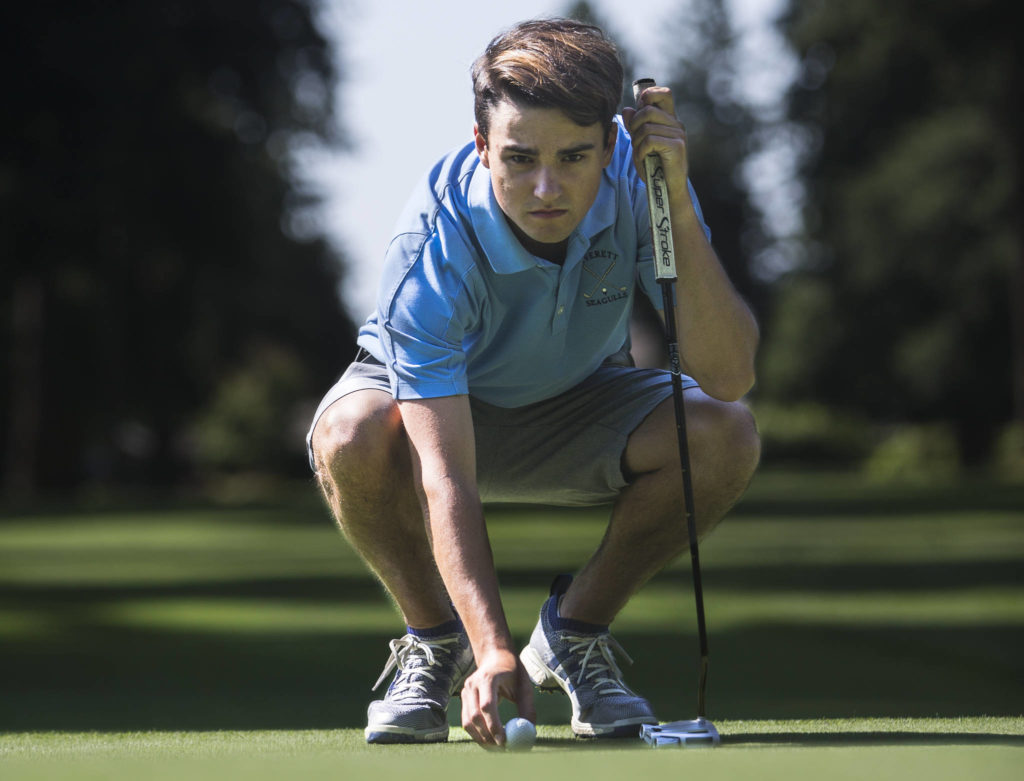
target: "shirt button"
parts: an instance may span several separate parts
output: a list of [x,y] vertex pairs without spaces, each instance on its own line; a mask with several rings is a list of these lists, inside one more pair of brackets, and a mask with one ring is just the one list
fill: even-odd
[[564,313],[564,306],[560,306],[557,313],[560,315]]

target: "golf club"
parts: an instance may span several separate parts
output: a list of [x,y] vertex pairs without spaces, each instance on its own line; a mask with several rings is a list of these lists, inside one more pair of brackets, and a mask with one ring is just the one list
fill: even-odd
[[[700,653],[700,667],[698,687],[697,719],[657,725],[642,725],[641,738],[653,747],[672,745],[686,747],[719,745],[720,739],[718,731],[706,717],[705,701],[708,666],[708,646],[689,454],[675,312],[675,282],[677,278],[672,230],[667,188],[660,155],[650,153],[644,161],[657,282],[662,290],[667,345],[670,364],[687,528],[696,606],[696,614]],[[638,105],[643,90],[655,85],[654,79],[644,78],[633,82],[634,101]]]

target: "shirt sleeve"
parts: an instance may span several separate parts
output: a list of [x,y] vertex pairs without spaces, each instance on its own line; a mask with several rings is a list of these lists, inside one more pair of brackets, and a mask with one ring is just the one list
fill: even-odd
[[401,269],[390,285],[382,285],[378,309],[382,325],[381,340],[394,397],[400,400],[468,394],[466,358],[463,344],[467,326],[472,320],[470,299],[464,278],[473,268],[472,264],[454,262],[450,254],[465,252],[462,248],[448,246],[435,234],[406,234],[396,237],[388,251],[386,266]]

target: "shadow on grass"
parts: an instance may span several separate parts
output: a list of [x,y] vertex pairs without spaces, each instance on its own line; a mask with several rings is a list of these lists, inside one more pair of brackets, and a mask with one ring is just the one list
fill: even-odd
[[[784,591],[808,591],[825,593],[892,590],[894,594],[933,590],[953,590],[968,583],[971,588],[1003,586],[1017,586],[1024,582],[1024,560],[1013,558],[971,561],[856,563],[793,564],[728,566],[703,566],[704,581],[712,592],[715,588],[748,589],[753,593],[761,590]],[[679,582],[685,584],[689,570]]]
[[[0,586],[0,607],[27,618],[24,632],[5,626],[0,643],[0,731],[88,731],[322,729],[363,727],[373,684],[387,659],[390,633],[367,631],[244,632],[214,625],[206,631],[103,624],[103,610],[127,600],[230,599],[333,606],[388,609],[377,584],[368,576],[259,577],[213,582],[189,581],[185,570],[180,583],[135,585],[38,583]],[[714,720],[900,717],[1020,716],[1024,695],[1024,624],[906,625],[879,622],[815,623],[789,620],[746,624],[712,632],[707,714]],[[1024,563],[1007,555],[996,561],[825,563],[707,567],[705,586],[755,594],[764,589],[821,592],[909,592],[925,588],[947,591],[1024,583]],[[666,617],[663,632],[616,633],[637,663],[625,672],[630,685],[649,698],[664,721],[694,717],[698,673],[697,644],[685,619],[693,611],[687,573],[679,585],[684,621]],[[920,494],[853,497],[838,495],[825,503],[781,490],[753,495],[743,512],[785,513],[809,518],[827,513],[923,511]],[[1006,736],[900,733],[729,735],[729,744],[849,745],[857,743],[1009,740]],[[525,554],[525,567],[500,572],[502,585],[546,591],[554,570],[539,567]],[[567,723],[566,697],[537,696],[541,724]],[[58,542],[36,554],[56,569],[82,553]],[[981,498],[957,493],[957,504],[1007,507],[1021,498],[1016,492]],[[927,501],[949,509],[951,500],[942,494]],[[132,561],[133,550],[124,548],[117,555]],[[8,555],[22,557],[35,554],[22,549]]]
[[885,732],[854,732],[832,733],[775,733],[725,734],[721,736],[722,746],[757,745],[812,747],[882,746],[961,746],[998,745],[1018,747],[1024,746],[1024,736],[988,733],[926,732],[901,731]]
[[[3,696],[0,700],[0,731],[288,729],[362,727],[372,684],[386,661],[388,634],[332,633],[284,635],[150,631],[78,626],[57,637],[3,643],[0,647],[0,669],[4,670]],[[985,626],[968,629],[775,625],[724,632],[712,637],[712,664],[709,691],[709,717],[728,720],[848,717],[1019,716],[1024,672],[1019,652],[1024,645],[1024,627]],[[692,718],[697,679],[695,638],[682,634],[623,634],[620,638],[638,663],[626,673],[630,684],[650,698],[661,720]],[[536,698],[540,723],[566,723],[569,705],[565,697],[549,695]],[[778,737],[757,735],[748,739],[775,741]]]
[[[959,511],[1019,511],[1024,505],[1024,484],[1012,484],[982,477],[937,484],[871,484],[855,473],[812,472],[803,467],[783,471],[761,469],[734,512],[744,515],[782,515],[792,518],[855,515],[893,515]],[[300,479],[278,484],[262,498],[216,502],[208,496],[185,497],[174,492],[143,491],[136,494],[123,490],[117,494],[91,500],[79,496],[43,497],[23,506],[0,496],[0,524],[10,520],[71,516],[107,518],[113,514],[127,517],[151,513],[224,512],[238,514],[256,514],[284,520],[290,524],[323,526],[330,518],[312,479]],[[563,522],[575,519],[592,521],[595,513],[605,518],[609,508],[554,508]],[[487,505],[488,517],[523,513],[524,506],[493,503]],[[539,504],[533,508],[542,513],[553,509]]]
[[[890,732],[876,731],[869,732],[852,731],[848,732],[813,733],[801,732],[777,733],[722,733],[720,744],[724,747],[757,746],[792,747],[908,746],[982,746],[995,745],[1017,747],[1024,747],[1024,735],[979,733],[894,731]],[[571,738],[541,738],[537,745],[555,748],[569,748],[577,750],[650,750],[651,747],[634,738],[603,740]],[[664,746],[659,750],[682,750],[699,751],[702,747],[686,749],[676,746]]]
[[999,511],[1019,512],[1024,505],[1024,484],[1006,484],[989,480],[953,481],[944,484],[918,485],[879,485],[866,483],[855,475],[824,474],[816,477],[813,472],[781,473],[762,472],[756,476],[748,492],[733,511],[746,516],[767,515],[809,519],[825,516],[920,515],[928,513]]
[[[748,491],[731,512],[736,515],[785,517],[790,520],[816,520],[823,516],[859,518],[867,516],[919,516],[930,513],[971,512],[1019,512],[1024,505],[1024,484],[1009,484],[986,479],[957,481],[941,484],[904,484],[882,485],[868,483],[854,474],[812,473],[807,471],[792,473],[759,472],[755,477]],[[541,513],[556,511],[561,521],[592,521],[596,514],[604,518],[611,509],[550,507],[539,505],[533,508]],[[522,506],[491,504],[488,508],[488,518],[523,512]]]
[[[1024,582],[1024,559],[1008,558],[978,561],[797,564],[790,563],[717,566],[712,561],[703,567],[705,585],[712,591],[716,588],[829,592],[885,591],[951,590],[961,587],[1017,586]],[[312,575],[304,576],[253,578],[147,584],[83,584],[76,583],[0,584],[0,607],[5,603],[35,606],[42,610],[123,600],[202,597],[318,601],[329,601],[341,606],[382,600],[382,587],[368,575]],[[558,567],[526,568],[519,567],[498,572],[502,587],[541,589],[546,591]],[[681,600],[690,601],[688,568],[685,574],[663,573],[652,582],[679,582]],[[53,562],[55,554],[51,552],[39,559]],[[130,560],[132,552],[126,548],[122,556]],[[22,564],[26,554],[19,554]]]
[[[390,634],[366,631],[245,632],[214,626],[202,631],[102,624],[103,609],[121,601],[190,598],[317,601],[337,606],[378,604],[388,611],[379,587],[367,577],[318,576],[140,586],[9,585],[0,588],[0,607],[14,607],[46,620],[46,632],[6,633],[0,647],[0,731],[280,729],[363,727],[367,703],[378,696],[369,691],[387,659]],[[711,666],[708,694],[709,717],[728,720],[845,717],[1019,716],[1024,698],[1024,625],[1013,623],[963,626],[854,623],[801,623],[793,621],[743,625],[710,634]],[[1008,561],[982,564],[751,567],[709,571],[706,580],[712,588],[730,585],[749,589],[805,586],[817,590],[894,589],[894,593],[930,585],[950,588],[988,584],[1015,584],[1024,580],[1021,562]],[[662,721],[693,717],[698,674],[698,648],[687,620],[667,621],[663,633],[616,633],[637,663],[626,671],[629,684],[649,698]],[[550,694],[536,698],[540,723],[566,723],[569,712],[567,698]],[[538,569],[502,573],[502,583],[544,588],[552,573]],[[689,616],[690,592],[681,586],[680,601]]]

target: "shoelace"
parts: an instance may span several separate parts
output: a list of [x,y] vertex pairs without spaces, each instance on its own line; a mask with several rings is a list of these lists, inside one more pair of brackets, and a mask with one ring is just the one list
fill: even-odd
[[448,647],[459,643],[459,636],[450,636],[433,640],[427,640],[408,633],[403,638],[390,641],[391,654],[380,677],[372,688],[374,692],[396,667],[400,672],[390,693],[391,699],[397,700],[417,697],[427,693],[427,679],[436,683],[436,678],[429,668],[440,666],[441,662],[437,656],[437,651],[450,656],[452,651]]
[[617,665],[613,651],[618,651],[624,658],[628,664],[632,665],[633,661],[619,643],[608,633],[586,636],[563,635],[564,639],[570,644],[569,653],[582,657],[577,678],[577,685],[581,685],[588,680],[600,693],[607,694],[618,693],[629,694],[622,679],[622,671]]

